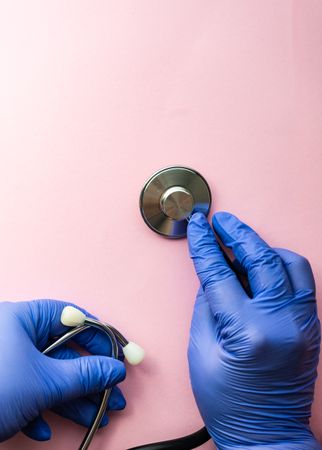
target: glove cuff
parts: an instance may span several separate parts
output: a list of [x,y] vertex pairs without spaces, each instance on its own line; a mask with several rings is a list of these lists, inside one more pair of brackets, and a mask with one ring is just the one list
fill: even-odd
[[[242,449],[245,450],[305,450],[322,450],[322,445],[314,438],[313,438],[299,442],[285,441],[274,444],[275,443],[267,444],[251,445],[247,447],[243,445]],[[218,450],[241,450],[241,446],[221,446],[217,444]]]

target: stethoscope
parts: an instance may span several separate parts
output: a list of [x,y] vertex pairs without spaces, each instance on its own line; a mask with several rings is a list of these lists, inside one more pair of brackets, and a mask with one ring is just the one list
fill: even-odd
[[[211,204],[211,194],[210,189],[206,181],[199,173],[192,169],[180,166],[172,166],[161,170],[152,175],[145,184],[140,195],[140,210],[145,223],[154,231],[163,236],[174,239],[185,237],[189,218],[195,212],[201,212],[208,216]],[[144,357],[144,350],[137,344],[126,339],[122,333],[110,325],[88,317],[81,311],[71,306],[66,306],[63,311],[61,318],[62,324],[72,328],[64,334],[58,338],[42,352],[47,354],[83,331],[91,327],[95,328],[106,334],[110,340],[112,349],[111,356],[117,360],[120,356],[119,347],[121,347],[124,356],[128,363],[135,365],[140,364]],[[190,435],[171,440],[134,447],[127,450],[137,450],[141,449],[152,450],[187,450],[196,448],[208,441],[210,437],[205,427]],[[92,425],[88,430],[78,450],[87,450],[100,424],[107,407],[108,400],[111,392],[111,387],[103,392],[100,406]]]
[[[57,339],[43,351],[43,354],[47,354],[72,338],[78,334],[91,327],[96,328],[107,335],[111,343],[111,357],[118,359],[119,357],[119,344],[122,348],[125,359],[131,364],[135,365],[139,364],[144,359],[144,350],[138,345],[133,342],[129,342],[119,331],[112,326],[86,316],[83,312],[72,306],[67,306],[62,310],[61,323],[66,326],[73,328]],[[87,450],[100,424],[107,407],[108,400],[111,393],[111,388],[109,388],[104,390],[100,406],[93,423],[87,432],[78,450]]]

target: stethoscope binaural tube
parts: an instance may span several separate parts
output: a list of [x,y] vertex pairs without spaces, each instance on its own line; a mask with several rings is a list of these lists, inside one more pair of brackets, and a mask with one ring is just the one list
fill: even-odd
[[[103,332],[109,337],[112,347],[111,356],[116,359],[119,359],[119,349],[118,345],[122,346],[123,352],[126,359],[130,364],[135,365],[139,364],[144,359],[144,350],[139,346],[133,342],[129,342],[120,332],[113,327],[102,322],[87,317],[78,309],[71,306],[66,306],[62,312],[61,321],[63,325],[74,327],[46,348],[43,352],[43,354],[47,354],[80,333],[91,327],[96,328]],[[100,425],[103,416],[107,408],[108,401],[112,388],[108,388],[104,390],[99,409],[93,423],[89,428],[78,450],[87,450],[94,436]]]

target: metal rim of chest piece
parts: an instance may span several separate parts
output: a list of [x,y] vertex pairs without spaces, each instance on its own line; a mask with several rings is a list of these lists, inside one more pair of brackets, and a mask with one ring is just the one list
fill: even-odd
[[145,184],[140,195],[140,209],[143,219],[150,228],[157,233],[163,236],[174,239],[185,237],[187,232],[187,226],[190,216],[196,212],[201,212],[208,216],[211,205],[211,192],[207,182],[201,174],[191,168],[180,166],[171,166],[160,170],[151,176]]

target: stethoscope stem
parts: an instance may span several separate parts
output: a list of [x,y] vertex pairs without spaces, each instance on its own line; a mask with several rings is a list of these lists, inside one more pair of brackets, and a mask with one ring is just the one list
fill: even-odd
[[[86,318],[83,325],[80,325],[68,331],[45,349],[42,353],[46,355],[80,333],[91,327],[95,328],[105,333],[109,337],[112,347],[111,352],[111,356],[117,360],[119,357],[119,343],[122,347],[128,344],[128,342],[124,336],[117,330],[115,328],[91,318]],[[95,434],[99,427],[107,407],[109,398],[111,393],[112,388],[106,388],[103,393],[101,403],[98,411],[93,423],[87,432],[78,450],[87,450],[89,447]]]

